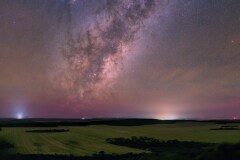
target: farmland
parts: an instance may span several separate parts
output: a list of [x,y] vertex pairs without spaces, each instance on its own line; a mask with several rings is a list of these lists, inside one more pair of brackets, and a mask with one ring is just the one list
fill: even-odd
[[[4,139],[13,144],[14,144],[14,148],[9,149],[8,153],[14,154],[18,153],[23,154],[58,154],[80,156],[90,156],[101,151],[108,153],[124,154],[125,153],[135,153],[148,152],[143,150],[106,143],[106,138],[116,138],[120,137],[129,138],[133,136],[139,137],[142,136],[152,137],[161,140],[169,140],[190,141],[210,143],[217,143],[228,142],[233,143],[240,142],[240,130],[211,130],[211,128],[219,128],[224,124],[218,124],[214,122],[200,122],[184,121],[184,122],[141,125],[129,126],[120,126],[97,124],[99,125],[73,126],[40,127],[1,127],[3,131],[0,131],[0,139]],[[50,130],[52,129],[56,130],[59,129],[65,129],[69,132],[55,132],[43,133],[25,132],[31,130]],[[234,127],[238,127],[238,123],[236,123]]]

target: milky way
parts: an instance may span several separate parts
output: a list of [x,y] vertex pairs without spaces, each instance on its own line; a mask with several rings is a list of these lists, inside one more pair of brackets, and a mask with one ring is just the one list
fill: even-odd
[[[144,26],[144,20],[154,11],[155,1],[151,0],[141,1],[143,0],[133,1],[114,1],[110,0],[102,4],[96,12],[90,18],[91,22],[90,25],[85,28],[81,29],[74,34],[71,29],[66,31],[66,37],[63,43],[67,44],[62,49],[64,61],[67,63],[67,68],[64,69],[60,76],[60,81],[64,81],[63,84],[69,90],[72,97],[80,100],[90,96],[97,96],[99,89],[102,89],[100,94],[108,94],[104,91],[106,87],[110,87],[109,81],[113,74],[117,72],[117,65],[123,60],[123,49],[127,47],[127,45],[133,41],[140,28]],[[61,13],[67,15],[66,20],[69,26],[67,27],[72,28],[72,20],[74,15],[71,14],[72,1],[67,1],[65,13]]]
[[145,117],[165,119],[182,118],[195,118],[206,119],[240,117],[240,83],[240,9],[240,0],[0,0],[0,117],[53,117]]

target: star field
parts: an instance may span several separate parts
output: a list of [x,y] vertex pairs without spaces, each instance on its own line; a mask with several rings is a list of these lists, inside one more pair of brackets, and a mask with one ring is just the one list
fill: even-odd
[[163,119],[186,118],[193,118],[208,119],[240,117],[240,62],[240,1],[234,0],[108,0],[0,0],[0,117],[27,117],[31,118],[38,117],[72,117],[76,118],[85,117],[146,117]]

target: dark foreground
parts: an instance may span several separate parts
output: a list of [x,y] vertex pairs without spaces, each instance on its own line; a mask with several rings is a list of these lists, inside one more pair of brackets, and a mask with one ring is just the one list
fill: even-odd
[[[240,143],[221,143],[192,141],[174,140],[161,140],[161,138],[152,138],[149,136],[133,136],[129,138],[124,137],[112,138],[105,138],[105,143],[114,146],[121,146],[144,151],[141,153],[130,153],[117,154],[119,153],[111,154],[105,152],[105,151],[101,151],[97,154],[83,156],[71,155],[67,154],[63,155],[57,154],[36,154],[14,153],[10,151],[15,149],[17,144],[9,142],[10,139],[0,139],[0,160],[240,160]],[[32,137],[37,136],[45,136],[49,134],[56,136],[56,134],[66,134],[71,135],[72,131],[68,129],[53,128],[57,126],[82,126],[99,125],[122,126],[126,126],[130,127],[145,125],[155,125],[152,127],[159,127],[155,124],[172,124],[171,127],[177,126],[173,123],[182,123],[190,121],[164,121],[154,120],[132,119],[125,119],[123,120],[103,120],[105,121],[98,120],[90,121],[66,120],[68,121],[60,120],[54,121],[50,120],[46,121],[32,120],[21,120],[23,121],[9,120],[1,121],[0,126],[5,127],[24,127],[29,126],[33,127],[37,125],[37,129],[33,128],[30,130],[26,130],[21,134],[32,134]],[[211,121],[211,123],[217,123],[216,127],[206,129],[207,132],[217,134],[220,132],[226,133],[226,135],[238,131],[239,121]],[[51,129],[39,128],[40,127],[52,127]],[[181,132],[182,130],[177,129],[176,132]],[[143,126],[139,128],[141,129],[147,128]],[[201,123],[207,122],[205,121]]]
[[176,140],[162,141],[153,138],[143,137],[133,137],[129,139],[123,138],[111,138],[106,140],[107,142],[112,144],[131,147],[141,149],[148,151],[147,153],[136,154],[132,153],[118,155],[116,154],[107,154],[103,151],[101,151],[97,154],[90,156],[86,156],[78,157],[70,155],[48,155],[28,154],[30,155],[19,154],[9,155],[4,153],[4,149],[14,147],[6,142],[1,142],[0,145],[2,153],[0,159],[1,160],[170,160],[168,159],[175,160],[239,160],[240,154],[240,143],[234,144],[226,144],[228,143],[218,144],[203,143],[193,142],[181,142]]

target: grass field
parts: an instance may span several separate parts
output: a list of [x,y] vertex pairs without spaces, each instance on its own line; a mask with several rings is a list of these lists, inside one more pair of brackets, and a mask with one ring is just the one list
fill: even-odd
[[93,153],[97,153],[102,150],[108,153],[124,153],[133,152],[135,153],[144,152],[141,150],[109,144],[105,141],[108,138],[122,137],[141,136],[153,137],[162,140],[170,140],[177,139],[181,141],[213,142],[215,143],[226,142],[240,142],[240,130],[211,130],[209,129],[219,127],[222,125],[208,122],[183,122],[185,123],[167,124],[144,125],[140,126],[118,126],[96,125],[90,126],[58,127],[59,128],[69,129],[69,132],[55,133],[27,133],[26,130],[39,129],[50,129],[48,128],[41,128],[7,127],[3,127],[0,133],[0,138],[3,138],[14,144],[15,148],[11,149],[11,153],[36,154],[42,153],[43,154],[62,154],[85,155],[92,155]]

